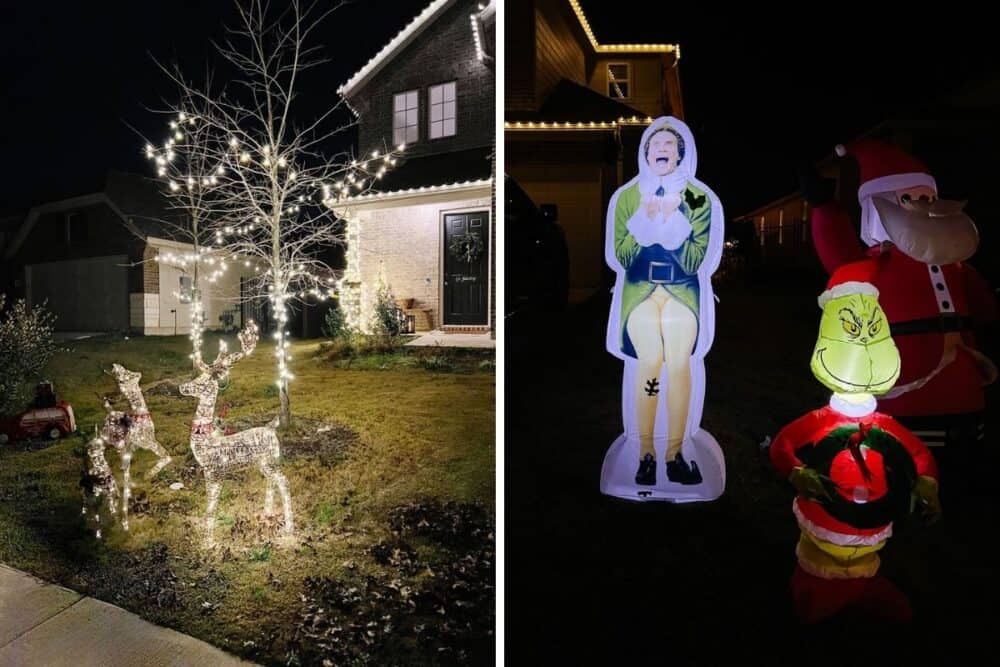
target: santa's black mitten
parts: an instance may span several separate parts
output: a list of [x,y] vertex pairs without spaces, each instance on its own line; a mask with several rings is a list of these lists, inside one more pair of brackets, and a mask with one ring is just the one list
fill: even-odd
[[801,192],[810,206],[815,207],[824,204],[833,200],[835,195],[836,182],[832,179],[822,177],[813,165],[801,165],[798,170],[798,178]]

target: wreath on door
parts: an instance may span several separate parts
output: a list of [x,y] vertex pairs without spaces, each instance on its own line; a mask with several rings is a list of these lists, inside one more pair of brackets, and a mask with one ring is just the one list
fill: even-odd
[[476,233],[466,232],[467,233],[457,234],[452,237],[449,246],[449,251],[454,258],[462,262],[469,263],[475,262],[481,255],[484,250],[484,243],[481,235]]

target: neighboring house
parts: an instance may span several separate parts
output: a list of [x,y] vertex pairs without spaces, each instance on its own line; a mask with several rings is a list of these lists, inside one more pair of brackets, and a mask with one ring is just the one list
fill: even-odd
[[[684,116],[678,68],[679,46],[672,44],[605,45],[596,40],[599,28],[592,29],[576,0],[510,0],[505,3],[506,30],[505,57],[505,172],[514,179],[536,204],[556,204],[569,251],[569,297],[572,302],[585,299],[609,281],[604,262],[604,232],[606,208],[614,191],[637,173],[635,157],[643,130],[651,119],[663,115]],[[507,235],[521,233],[508,228]]]
[[[943,197],[968,200],[967,211],[977,224],[981,238],[979,250],[970,261],[995,285],[1000,285],[1000,232],[989,222],[1000,217],[1000,204],[994,194],[996,188],[994,170],[982,168],[1000,149],[1000,131],[995,121],[1000,108],[1000,81],[993,79],[965,81],[955,90],[908,110],[904,109],[858,136],[879,139],[897,145],[928,165]],[[753,224],[756,245],[761,263],[767,268],[794,268],[820,272],[824,271],[813,247],[808,221],[810,210],[802,195],[796,192],[761,206],[736,218],[733,223]],[[816,165],[821,175],[837,181],[837,199],[851,214],[856,226],[860,218],[857,168],[853,161],[835,158],[831,144],[829,154]],[[843,137],[839,143],[848,143],[855,137]]]
[[[192,252],[193,245],[170,240],[169,226],[162,223],[171,216],[156,183],[141,176],[112,171],[102,191],[36,205],[8,229],[0,253],[3,268],[1,289],[13,298],[25,297],[30,305],[43,304],[56,315],[55,328],[60,331],[95,332],[128,332],[150,335],[168,335],[188,333],[188,305],[180,301],[182,269],[157,260],[158,255]],[[242,323],[239,311],[240,273],[232,271],[212,285],[206,303],[206,321],[209,328],[219,327],[224,310],[234,317],[236,325]]]
[[[347,221],[346,271],[340,283],[341,302],[350,324],[370,331],[376,289],[381,275],[399,300],[411,300],[406,309],[417,330],[490,331],[495,317],[495,235],[492,166],[495,132],[494,2],[479,4],[473,0],[434,0],[338,90],[359,117],[359,153],[364,154],[405,143],[404,160],[375,184],[374,192],[347,200],[336,212]],[[465,255],[450,250],[465,241],[476,251]]]
[[812,248],[809,225],[809,205],[801,194],[794,193],[764,205],[733,220],[733,227],[744,225],[751,226],[753,230],[752,247],[741,249],[744,253],[751,254],[762,264],[786,268],[816,269],[819,265],[817,257]]

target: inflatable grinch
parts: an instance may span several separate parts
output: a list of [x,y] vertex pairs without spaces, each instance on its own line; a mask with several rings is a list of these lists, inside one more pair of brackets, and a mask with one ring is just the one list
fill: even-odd
[[843,271],[875,285],[902,359],[899,382],[878,401],[879,409],[898,418],[921,435],[929,445],[972,443],[983,439],[984,386],[997,378],[997,367],[977,349],[972,330],[997,322],[997,302],[986,281],[965,261],[978,249],[978,230],[963,209],[966,202],[939,199],[936,182],[924,164],[890,144],[866,138],[837,148],[838,155],[854,157],[860,169],[859,202],[861,206],[860,236],[868,250],[863,249],[847,212],[833,197],[832,184],[819,180],[815,173],[804,174],[803,187],[807,200],[814,206],[811,216],[812,239],[820,259],[835,282],[843,282]]
[[916,436],[890,416],[876,411],[876,396],[890,391],[900,374],[900,356],[891,337],[888,322],[878,300],[879,291],[869,282],[849,280],[833,284],[818,298],[822,313],[819,335],[811,361],[811,369],[818,380],[834,392],[828,405],[805,415],[784,427],[770,444],[770,461],[798,490],[792,509],[801,531],[796,551],[798,562],[791,582],[795,612],[803,622],[815,623],[849,608],[894,620],[907,620],[913,615],[907,598],[889,581],[877,575],[880,550],[892,533],[893,520],[910,512],[915,501],[930,521],[940,515],[936,464],[928,448]]

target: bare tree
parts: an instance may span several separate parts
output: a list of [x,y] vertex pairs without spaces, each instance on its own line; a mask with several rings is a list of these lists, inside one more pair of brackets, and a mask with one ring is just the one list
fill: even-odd
[[[250,294],[268,299],[275,328],[277,375],[282,424],[287,424],[291,416],[287,382],[294,377],[289,369],[288,309],[292,302],[332,297],[335,286],[333,274],[320,257],[323,250],[344,241],[332,207],[339,201],[367,192],[397,160],[404,147],[388,148],[359,157],[346,150],[327,156],[330,144],[356,122],[341,99],[318,117],[301,125],[292,113],[302,72],[323,63],[316,46],[307,46],[312,32],[335,7],[318,2],[307,8],[295,0],[275,11],[258,0],[247,4],[237,4],[238,25],[231,28],[217,50],[232,70],[233,89],[214,92],[208,83],[201,88],[187,82],[176,69],[162,68],[182,90],[181,103],[175,111],[178,126],[173,145],[153,151],[170,163],[163,150],[178,152],[178,142],[199,144],[188,149],[201,160],[201,183],[192,172],[186,179],[170,179],[167,188],[175,192],[204,190],[210,194],[207,221],[213,235],[212,245],[226,258],[260,269],[247,280]],[[204,136],[182,130],[181,113],[188,120],[194,112],[194,128],[204,127]],[[187,111],[185,103],[201,111]],[[348,119],[336,124],[337,117]]]
[[222,204],[221,192],[216,189],[226,168],[220,162],[216,124],[208,118],[212,108],[187,86],[180,89],[180,102],[163,112],[167,117],[167,136],[160,148],[147,141],[144,155],[154,163],[157,176],[162,180],[169,210],[176,214],[170,218],[157,220],[163,230],[173,239],[191,246],[191,252],[169,252],[157,255],[155,261],[178,268],[191,281],[188,293],[179,295],[183,301],[190,303],[189,318],[193,365],[197,367],[202,360],[202,338],[205,327],[205,299],[212,295],[210,287],[228,268],[233,258],[214,246],[216,222],[226,219],[226,211]]

